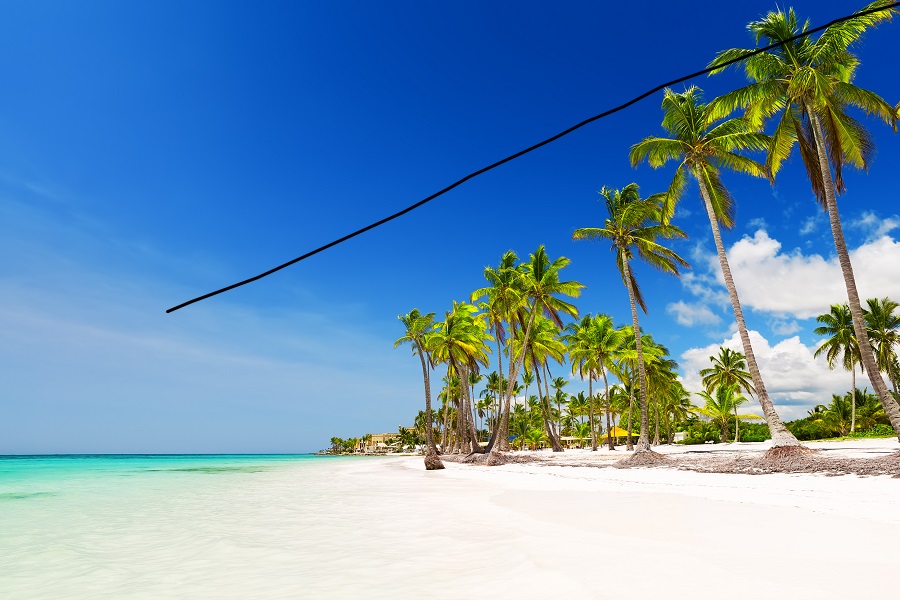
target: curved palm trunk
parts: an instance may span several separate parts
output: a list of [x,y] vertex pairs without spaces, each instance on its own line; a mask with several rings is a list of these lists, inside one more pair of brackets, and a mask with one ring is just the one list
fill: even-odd
[[[523,339],[522,349],[518,358],[515,362],[515,367],[512,371],[507,385],[506,396],[511,399],[515,382],[518,377],[519,371],[524,361],[528,344],[528,340],[533,323],[539,307],[536,304],[532,309]],[[491,451],[496,453],[500,451],[500,446],[494,446]]]
[[650,450],[646,371],[643,356],[640,330],[636,302],[631,280],[630,269],[627,258],[622,260],[623,272],[630,300],[634,331],[635,335],[639,380],[640,409],[641,413],[641,431],[637,446],[637,452]]
[[[475,453],[482,452],[478,439],[477,431],[476,431],[472,414],[471,399],[469,395],[469,386],[465,385],[463,387],[465,391],[463,400],[464,404],[463,428],[460,432],[460,437],[463,441],[467,439],[470,445],[471,452]],[[461,376],[461,381],[468,381],[469,370],[467,365],[463,365],[464,380]],[[465,442],[461,442],[461,447],[465,447]]]
[[601,371],[604,380],[606,399],[606,419],[608,450],[612,451],[615,450],[615,445],[614,438],[612,435],[613,431],[610,426],[610,413],[611,401],[608,380],[605,370],[601,365]]
[[548,365],[545,363],[546,375],[544,379],[544,385],[546,393],[543,404],[545,424],[547,428],[552,450],[554,452],[560,452],[564,451],[561,445],[558,432],[555,427],[552,415],[552,406],[550,400],[549,382],[551,378]]
[[541,384],[542,378],[540,374],[540,365],[536,365],[534,370],[540,395],[541,414],[545,430],[547,434],[553,452],[558,452],[563,451],[554,433],[549,417],[549,403],[548,399],[549,393],[549,387],[547,386],[546,377],[544,377],[545,390],[548,392],[546,397],[541,389]]
[[419,354],[421,361],[423,373],[425,389],[426,411],[426,451],[425,462],[426,470],[434,470],[443,469],[444,465],[438,457],[438,453],[435,445],[432,424],[432,411],[431,398],[430,375],[423,353],[423,351],[420,347]]
[[735,316],[743,350],[756,394],[771,434],[774,446],[799,446],[799,441],[785,426],[775,410],[764,385],[753,351],[748,332],[722,240],[718,224],[704,180],[695,171],[694,175],[698,182],[700,191],[707,213],[712,231],[723,276]]
[[840,266],[847,291],[852,323],[859,348],[863,367],[892,425],[900,440],[900,407],[890,394],[880,374],[868,336],[852,267],[844,238],[836,200],[834,185],[824,143],[824,133],[817,112],[806,107],[812,125],[820,170],[822,175],[826,206]]

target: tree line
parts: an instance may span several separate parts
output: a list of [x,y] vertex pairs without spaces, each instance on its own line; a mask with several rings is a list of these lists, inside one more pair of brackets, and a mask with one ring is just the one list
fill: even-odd
[[[745,71],[749,84],[706,102],[697,86],[678,92],[666,88],[662,103],[664,136],[648,136],[631,147],[628,157],[634,166],[645,162],[654,168],[676,165],[668,189],[643,199],[635,182],[620,189],[604,186],[600,192],[606,215],[603,226],[576,229],[572,239],[607,241],[631,304],[631,325],[614,329],[608,315],[580,316],[572,301],[585,285],[561,278],[569,259],[551,259],[542,245],[521,262],[512,250],[503,255],[498,266],[485,269],[487,285],[451,307],[442,320],[416,309],[400,317],[406,331],[396,344],[410,344],[421,365],[425,390],[426,467],[441,468],[434,434],[430,374],[439,365],[447,366],[440,425],[442,451],[499,452],[508,451],[514,399],[520,376],[533,377],[538,391],[535,411],[526,402],[516,409],[534,416],[534,428],[515,419],[523,440],[543,435],[554,451],[562,451],[563,418],[553,413],[551,364],[569,359],[569,365],[592,385],[603,381],[602,405],[589,402],[587,418],[592,447],[596,447],[596,415],[601,411],[609,427],[615,413],[613,397],[629,394],[628,418],[640,421],[636,451],[650,451],[650,419],[655,420],[654,444],[660,439],[658,430],[666,410],[660,397],[661,382],[673,378],[676,366],[664,349],[641,331],[638,308],[646,313],[647,305],[632,268],[637,260],[675,277],[689,264],[665,243],[687,236],[671,222],[690,178],[695,180],[712,232],[722,273],[738,328],[746,380],[722,382],[707,390],[706,409],[727,407],[737,424],[740,390],[755,395],[775,446],[799,447],[799,441],[779,417],[768,394],[755,357],[720,232],[735,225],[735,201],[721,179],[725,171],[774,180],[796,146],[817,202],[827,214],[847,293],[848,326],[854,338],[854,359],[868,379],[890,425],[900,435],[900,407],[882,378],[881,344],[868,331],[843,233],[836,197],[845,190],[842,172],[846,166],[868,169],[875,151],[872,135],[854,115],[860,112],[896,128],[900,103],[893,105],[874,92],[852,83],[861,62],[849,49],[868,30],[894,17],[894,8],[867,13],[891,2],[878,0],[864,7],[851,19],[831,25],[816,36],[794,37],[810,28],[791,9],[774,11],[748,25],[758,47],[729,49],[718,53],[710,64],[716,74],[732,64]],[[488,363],[492,345],[496,348],[498,384],[492,392],[497,405],[486,447],[482,449],[476,424],[477,402],[470,382]],[[623,393],[608,384],[609,372],[620,380]],[[896,393],[896,371],[887,370]],[[760,52],[762,47],[779,42],[784,44]]]

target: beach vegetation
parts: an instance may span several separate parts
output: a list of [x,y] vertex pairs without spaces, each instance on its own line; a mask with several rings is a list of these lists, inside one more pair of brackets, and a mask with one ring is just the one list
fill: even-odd
[[[750,128],[761,129],[769,120],[776,123],[768,144],[766,166],[771,177],[775,177],[796,145],[809,178],[815,199],[827,214],[847,294],[852,323],[864,369],[896,432],[900,437],[900,406],[893,399],[881,376],[866,328],[856,283],[842,228],[836,197],[845,191],[843,171],[846,166],[867,170],[876,151],[872,135],[851,113],[854,109],[882,121],[897,130],[897,109],[876,93],[853,84],[860,61],[850,50],[868,30],[891,19],[898,11],[894,8],[863,14],[868,9],[890,6],[890,0],[876,0],[857,12],[857,17],[828,26],[817,36],[795,37],[809,28],[809,21],[801,23],[793,9],[773,11],[748,25],[758,48],[734,48],[720,52],[709,66],[723,70],[727,61],[741,59],[735,64],[743,67],[751,83],[717,98],[711,104],[712,117],[724,117],[741,108]],[[759,47],[781,41],[781,45],[759,53]]]

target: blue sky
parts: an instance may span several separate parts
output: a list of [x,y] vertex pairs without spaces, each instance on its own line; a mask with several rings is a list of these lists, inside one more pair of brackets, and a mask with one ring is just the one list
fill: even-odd
[[[647,195],[664,188],[672,171],[629,167],[627,149],[646,135],[660,135],[659,95],[468,183],[400,220],[249,286],[167,315],[165,309],[279,264],[418,200],[466,174],[670,79],[703,68],[719,49],[754,44],[744,27],[776,4],[697,1],[691,15],[679,4],[417,2],[199,3],[35,2],[3,5],[0,23],[0,238],[0,453],[87,452],[301,452],[322,449],[332,435],[346,437],[408,424],[421,404],[420,368],[405,350],[391,349],[401,330],[395,316],[416,307],[441,314],[482,284],[482,270],[510,248],[525,257],[540,244],[573,260],[567,274],[589,286],[577,303],[583,312],[606,312],[622,324],[629,318],[627,298],[605,245],[571,242],[573,229],[603,223],[597,189],[637,181]],[[827,222],[814,202],[799,159],[792,159],[774,186],[734,175],[724,179],[738,202],[738,225],[724,236],[768,385],[783,416],[792,419],[849,385],[849,377],[812,360],[814,315],[842,299]],[[638,268],[651,313],[641,322],[679,360],[687,384],[719,344],[732,338],[730,312],[710,258],[714,246],[694,188],[690,189],[676,218],[691,238],[676,247],[695,267],[682,281]],[[879,153],[869,173],[848,173],[847,192],[839,201],[863,296],[900,296],[900,252],[896,198],[900,137],[871,120]],[[899,23],[874,29],[855,50],[863,63],[856,82],[895,103],[900,97],[896,68]],[[791,4],[815,26],[861,7],[853,3],[804,1]],[[712,97],[744,82],[738,72],[694,81]]]

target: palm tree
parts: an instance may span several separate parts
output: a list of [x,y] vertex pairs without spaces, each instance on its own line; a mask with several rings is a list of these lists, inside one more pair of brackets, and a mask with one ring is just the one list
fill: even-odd
[[[548,318],[540,316],[532,321],[531,334],[526,344],[524,333],[517,332],[516,338],[512,339],[511,350],[517,355],[522,354],[526,359],[536,377],[540,401],[541,412],[547,432],[547,437],[555,453],[563,450],[552,424],[553,418],[550,403],[549,381],[550,377],[546,370],[550,358],[562,362],[565,352],[565,344],[559,339],[556,325]],[[543,380],[545,390],[540,389]]]
[[851,422],[850,431],[855,431],[856,417],[856,406],[855,399],[856,379],[855,368],[860,362],[859,348],[852,325],[852,317],[849,307],[846,303],[831,305],[830,312],[817,316],[816,321],[823,324],[813,330],[816,335],[828,336],[825,342],[814,352],[814,358],[824,354],[831,370],[839,363],[845,369],[850,371],[852,379],[851,394]]
[[702,103],[702,92],[694,86],[680,94],[666,89],[662,105],[664,113],[662,126],[673,138],[649,137],[632,147],[630,157],[633,165],[645,160],[656,169],[671,161],[680,161],[663,202],[665,220],[674,214],[674,207],[684,190],[688,174],[696,179],[715,242],[720,266],[738,327],[739,334],[757,395],[776,446],[800,445],[797,439],[786,428],[775,410],[764,385],[753,351],[739,299],[721,236],[720,225],[730,229],[734,224],[734,200],[721,181],[720,170],[724,168],[758,177],[766,177],[766,166],[741,154],[746,151],[762,151],[768,147],[768,136],[753,131],[745,120],[733,118],[717,124],[716,114],[709,106]]
[[[511,250],[502,254],[498,268],[487,267],[484,271],[484,276],[489,285],[474,291],[471,295],[471,301],[486,297],[487,301],[479,304],[480,308],[487,313],[491,330],[495,336],[497,347],[498,373],[503,376],[502,348],[506,340],[505,321],[515,330],[517,311],[525,304],[526,296],[522,289],[522,272],[517,268],[518,256]],[[508,451],[509,416],[511,397],[506,395],[504,390],[500,389],[497,394],[502,416],[495,424],[496,430],[492,435],[489,445],[498,442],[498,451]],[[512,373],[512,364],[509,371]]]
[[721,443],[727,443],[727,423],[733,412],[736,419],[762,419],[757,415],[750,414],[738,415],[735,408],[749,401],[739,394],[737,384],[719,386],[715,391],[715,397],[706,391],[697,393],[706,401],[705,407],[699,409],[699,412],[711,418],[719,423],[721,430]]
[[867,334],[872,344],[877,366],[880,371],[886,373],[892,384],[894,394],[897,395],[898,363],[895,348],[900,341],[900,315],[894,313],[900,304],[886,297],[882,299],[867,299],[867,305],[868,309],[863,311]]
[[438,363],[447,363],[460,382],[460,387],[464,392],[461,405],[458,410],[457,431],[460,442],[468,437],[472,453],[481,451],[472,417],[472,402],[469,396],[468,373],[482,365],[487,366],[489,349],[485,343],[494,339],[487,331],[487,326],[483,319],[476,317],[477,309],[471,304],[454,302],[452,311],[445,312],[445,321],[436,323],[433,329],[425,336],[425,345],[431,352],[433,360]]
[[638,444],[638,451],[650,450],[646,373],[642,350],[637,308],[639,304],[646,314],[647,308],[629,263],[636,255],[650,265],[664,272],[678,276],[678,265],[689,267],[688,263],[673,251],[657,243],[657,237],[669,238],[686,237],[683,231],[672,225],[661,222],[661,206],[655,201],[640,198],[638,184],[631,183],[621,190],[605,187],[599,192],[605,200],[608,216],[603,227],[577,229],[573,234],[573,239],[604,239],[612,242],[612,248],[616,253],[616,262],[629,296],[636,344],[641,410],[641,434]]
[[407,314],[397,316],[406,329],[404,336],[395,341],[394,347],[407,343],[411,344],[414,353],[419,356],[422,369],[425,389],[426,435],[427,448],[425,458],[426,470],[434,470],[443,469],[444,465],[438,457],[433,434],[430,378],[431,358],[426,347],[426,338],[433,325],[434,313],[423,315],[415,308]]
[[845,191],[842,170],[847,165],[867,169],[874,155],[875,147],[871,134],[847,112],[850,107],[856,108],[897,128],[897,109],[875,93],[852,84],[859,61],[848,49],[870,28],[893,17],[895,8],[862,15],[868,10],[889,6],[891,0],[877,0],[863,8],[854,18],[829,26],[815,40],[809,36],[787,41],[809,28],[806,21],[801,27],[793,10],[775,11],[748,25],[758,44],[784,42],[781,46],[759,53],[751,49],[731,49],[720,52],[710,66],[719,66],[732,59],[739,59],[752,83],[714,100],[713,116],[724,116],[739,108],[745,108],[745,117],[752,127],[762,126],[765,120],[775,116],[777,123],[768,148],[767,167],[774,177],[796,144],[810,180],[815,197],[828,214],[839,262],[847,291],[854,332],[859,346],[863,366],[895,430],[900,438],[900,406],[893,402],[887,387],[879,374],[875,357],[864,324],[863,313],[838,211],[836,195]]
[[[546,315],[558,328],[563,328],[560,312],[576,318],[578,312],[575,306],[557,297],[561,295],[577,297],[584,285],[575,281],[560,281],[560,273],[571,261],[563,256],[551,261],[542,244],[530,257],[529,262],[523,265],[521,271],[522,276],[518,283],[530,303],[530,309],[524,329],[522,342],[516,355],[515,366],[510,374],[506,396],[510,398],[521,367],[525,360],[525,354],[530,344],[531,331],[536,317],[540,314]],[[517,308],[517,317],[520,323],[525,322],[526,306]],[[550,437],[555,452],[562,450],[557,439]]]
[[[746,369],[745,355],[724,347],[719,347],[719,356],[709,356],[713,366],[700,371],[703,384],[708,393],[723,385],[730,385],[734,384],[751,395],[756,391],[751,382],[751,374]],[[739,419],[735,418],[735,442],[740,442]]]

